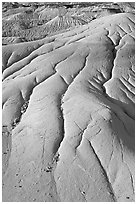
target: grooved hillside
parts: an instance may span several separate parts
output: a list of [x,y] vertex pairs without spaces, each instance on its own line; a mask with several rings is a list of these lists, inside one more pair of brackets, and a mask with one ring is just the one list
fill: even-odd
[[96,19],[86,25],[82,25],[67,32],[44,38],[36,41],[13,44],[3,46],[3,108],[2,112],[3,134],[3,201],[10,202],[93,202],[134,201],[135,171],[134,162],[135,144],[134,138],[135,118],[135,44],[135,26],[134,14],[128,13],[120,13]]

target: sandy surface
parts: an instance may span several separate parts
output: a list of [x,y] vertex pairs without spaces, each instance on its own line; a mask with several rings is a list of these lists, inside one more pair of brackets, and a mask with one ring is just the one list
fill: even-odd
[[82,25],[70,31],[40,40],[32,42],[22,42],[18,44],[3,46],[3,131],[3,201],[9,202],[39,202],[50,201],[54,202],[59,201],[65,202],[122,201],[134,201],[135,171],[134,166],[135,140],[134,142],[135,101],[134,97],[135,89],[135,79],[134,52],[135,50],[134,15],[129,13],[121,13],[97,19],[86,25]]

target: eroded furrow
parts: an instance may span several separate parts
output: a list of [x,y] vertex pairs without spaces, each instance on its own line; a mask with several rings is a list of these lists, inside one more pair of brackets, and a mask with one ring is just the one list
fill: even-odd
[[102,165],[100,160],[96,152],[95,153],[95,149],[93,147],[92,143],[89,141],[91,147],[97,159],[97,160],[99,163],[103,171],[103,173],[107,182],[110,189],[110,192],[109,192],[112,196],[113,197],[113,201],[116,202],[117,201],[116,198],[114,191],[110,182],[108,178],[107,173],[103,166]]

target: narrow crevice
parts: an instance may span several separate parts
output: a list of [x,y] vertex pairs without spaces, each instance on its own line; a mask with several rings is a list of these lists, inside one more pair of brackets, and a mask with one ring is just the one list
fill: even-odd
[[130,22],[133,23],[135,26],[135,22],[128,16],[126,17],[130,20],[128,21],[132,21]]
[[[41,159],[42,163],[41,172],[42,172],[44,167],[44,163],[45,149],[45,136],[43,137],[42,146],[42,152]],[[49,170],[49,169],[48,168],[48,170]]]
[[68,89],[73,85],[74,82],[75,84],[75,79],[76,81],[77,77],[79,77],[79,76],[84,69],[87,65],[87,60],[90,53],[89,53],[85,56],[85,60],[83,66],[77,73],[74,77],[72,81],[69,85],[67,89],[62,96],[62,101],[63,103],[63,99],[67,93]]
[[135,194],[134,185],[133,177],[130,169],[128,165],[124,159],[124,155],[123,151],[124,153],[122,141],[119,139],[120,149],[121,147],[121,153],[122,161],[126,166],[129,172],[130,176],[131,183],[133,192],[133,194]]
[[80,145],[85,133],[87,130],[90,124],[90,121],[89,121],[84,129],[81,129],[79,125],[74,121],[74,122],[79,129],[80,131],[78,134],[78,141],[79,139],[77,146],[76,145],[75,150],[77,150],[77,149]]
[[12,143],[12,133],[7,126],[2,126],[2,165],[3,163],[2,168],[2,172],[3,176],[5,174],[8,167],[10,155],[11,155]]
[[31,90],[27,99],[27,100],[23,98],[23,95],[22,97],[24,101],[24,102],[20,108],[20,115],[14,119],[14,120],[11,126],[12,126],[12,130],[16,128],[17,126],[21,121],[22,117],[25,113],[26,112],[29,105],[30,96],[31,96],[33,89],[32,87],[32,90]]
[[121,31],[125,34],[121,35],[121,39],[122,38],[129,33],[125,32],[125,30],[123,30],[123,28],[119,25],[116,26],[121,30],[119,31]]
[[[55,149],[54,155],[59,155],[59,149],[64,138],[65,134],[65,123],[64,125],[65,120],[63,110],[64,112],[62,105],[63,104],[62,99],[62,95],[64,95],[63,93],[60,98],[59,96],[59,100],[60,104],[58,104],[58,108],[60,116],[59,120],[61,132],[61,136],[58,140],[54,145],[54,149]],[[59,156],[58,159],[59,161]]]
[[63,76],[60,75],[59,72],[57,72],[63,81],[68,87],[69,85]]
[[107,170],[109,170],[110,163],[112,159],[112,157],[114,153],[114,137],[113,135],[112,144],[112,151],[110,155],[110,158],[108,163]]
[[134,184],[133,177],[129,168],[128,167],[130,174],[131,183],[132,187],[134,196],[135,195],[135,191]]
[[106,171],[101,162],[101,161],[98,156],[96,152],[95,151],[95,150],[92,145],[90,141],[88,140],[89,143],[91,148],[92,148],[93,152],[96,157],[99,164],[103,172],[105,178],[107,182],[108,186],[110,190],[110,192],[109,192],[113,199],[113,201],[117,202],[116,201],[116,199],[114,191],[110,182]]
[[[112,52],[113,56],[112,67],[110,73],[110,77],[107,81],[107,82],[113,78],[112,74],[114,66],[115,66],[115,60],[117,56],[117,49],[116,51],[115,46],[113,42],[109,36],[107,37],[111,40],[113,47]],[[116,45],[118,46],[120,42],[119,40],[119,43]]]
[[80,192],[82,196],[86,203],[87,202],[88,202],[86,198],[86,192],[85,191],[81,191],[81,190],[78,186],[78,189]]

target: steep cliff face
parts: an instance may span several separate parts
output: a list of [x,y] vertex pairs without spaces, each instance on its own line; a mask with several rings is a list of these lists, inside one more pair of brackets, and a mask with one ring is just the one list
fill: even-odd
[[134,103],[135,85],[135,49],[134,14],[121,13],[103,17],[95,20],[88,24],[81,26],[63,34],[59,34],[33,42],[25,42],[18,44],[3,46],[3,127],[3,201],[24,202],[29,202],[34,201],[38,202],[59,201],[63,202],[124,201],[134,201],[135,172],[134,163],[135,143],[134,139],[135,115]]

